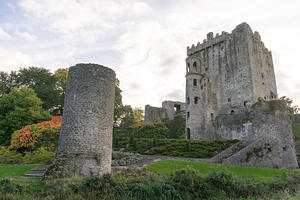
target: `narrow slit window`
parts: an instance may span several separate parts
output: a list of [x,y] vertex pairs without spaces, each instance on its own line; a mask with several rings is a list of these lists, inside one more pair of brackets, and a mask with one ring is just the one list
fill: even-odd
[[198,104],[199,98],[200,97],[195,97],[194,100],[194,104]]
[[197,79],[193,79],[193,85],[196,86],[197,86]]

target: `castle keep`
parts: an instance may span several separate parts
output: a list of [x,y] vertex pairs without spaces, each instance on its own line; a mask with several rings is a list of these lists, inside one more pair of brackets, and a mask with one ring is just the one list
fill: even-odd
[[221,133],[217,133],[216,122],[216,117],[220,116],[238,114],[250,109],[250,106],[256,102],[259,98],[270,100],[277,97],[277,92],[271,51],[267,49],[262,41],[258,32],[253,32],[248,24],[242,23],[235,28],[231,33],[223,32],[214,36],[213,33],[208,33],[207,38],[202,42],[187,48],[186,69],[186,115],[187,139],[197,139],[212,140],[222,138]]

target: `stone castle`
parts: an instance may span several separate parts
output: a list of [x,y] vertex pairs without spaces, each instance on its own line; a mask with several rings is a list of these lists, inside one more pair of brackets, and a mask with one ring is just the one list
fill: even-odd
[[[181,105],[186,119],[186,139],[201,140],[225,140],[237,139],[241,142],[213,158],[216,162],[227,164],[279,168],[298,168],[292,129],[292,115],[284,102],[277,99],[277,91],[272,56],[271,52],[264,45],[258,32],[253,32],[247,23],[241,23],[231,33],[223,32],[214,36],[211,32],[207,34],[207,38],[202,42],[187,48],[186,69],[186,103]],[[167,117],[171,120],[168,110],[177,110],[175,103],[168,107],[163,104],[161,109],[146,105],[145,110],[145,121],[158,121]]]
[[215,125],[216,117],[220,115],[237,114],[246,110],[260,98],[269,100],[277,97],[277,92],[271,51],[267,49],[262,41],[258,32],[253,32],[248,24],[242,23],[235,28],[231,33],[224,32],[220,35],[218,34],[214,37],[213,33],[208,33],[207,38],[202,42],[187,48],[186,69],[186,99],[187,139],[199,139],[212,140],[218,138]]

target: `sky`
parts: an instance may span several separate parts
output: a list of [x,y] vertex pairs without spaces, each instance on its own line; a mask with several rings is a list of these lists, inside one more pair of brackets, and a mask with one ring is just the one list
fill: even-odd
[[160,107],[163,100],[175,100],[184,101],[185,91],[185,69],[186,47],[203,40],[208,32],[221,33],[222,31],[231,32],[239,23],[246,22],[251,26],[253,31],[258,31],[266,47],[272,52],[278,91],[279,96],[287,96],[294,100],[294,104],[300,105],[300,68],[299,64],[300,46],[300,0],[294,0],[197,0],[75,0],[0,0],[0,71],[6,71],[17,70],[21,67],[37,66],[46,68],[53,72],[57,69],[73,66],[77,63],[96,63],[112,68],[116,72],[122,91],[123,103],[142,108],[147,104]]

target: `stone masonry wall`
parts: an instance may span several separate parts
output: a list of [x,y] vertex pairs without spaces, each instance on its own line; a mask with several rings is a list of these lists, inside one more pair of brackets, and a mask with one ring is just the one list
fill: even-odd
[[287,110],[285,102],[278,100],[271,100],[269,101],[260,101],[252,106],[250,112],[247,112],[229,115],[221,115],[217,116],[216,120],[217,138],[221,140],[236,139],[253,142],[239,153],[224,161],[225,164],[230,164],[245,165],[266,167],[279,168],[285,167],[288,168],[296,168],[298,165],[295,150],[295,145],[293,140],[292,125],[292,114]]
[[145,110],[144,121],[147,122],[154,122],[161,121],[163,119],[167,119],[168,117],[167,110],[162,108],[157,107],[153,107],[149,105],[147,105],[145,106]]
[[[248,106],[256,102],[259,97],[268,100],[276,98],[277,92],[273,64],[271,53],[264,45],[257,32],[253,32],[248,24],[242,23],[235,28],[231,33],[222,32],[222,34],[214,36],[213,33],[208,33],[206,39],[202,42],[187,48],[186,69],[186,91],[187,113],[190,112],[190,117],[187,116],[186,128],[191,132],[191,139],[199,139],[214,140],[216,132],[214,125],[215,117],[219,115],[225,115],[235,113],[244,112]],[[197,104],[193,103],[193,98],[199,98]]]
[[112,136],[114,106],[115,86],[115,72],[107,67],[95,64],[78,64],[70,68],[67,83],[67,88],[66,92],[63,117],[58,149],[54,162],[47,171],[44,176],[45,179],[72,175],[74,173],[85,176],[94,175],[100,175],[111,172]]

